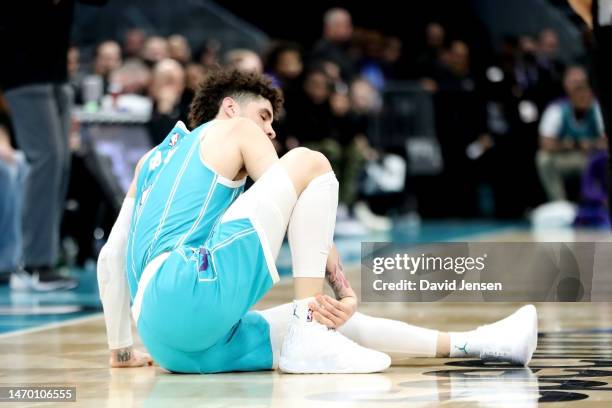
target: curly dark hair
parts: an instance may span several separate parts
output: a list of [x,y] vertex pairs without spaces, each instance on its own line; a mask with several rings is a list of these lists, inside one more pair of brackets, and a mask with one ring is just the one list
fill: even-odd
[[251,94],[256,96],[260,96],[270,101],[273,109],[274,116],[277,117],[278,113],[282,107],[283,99],[281,91],[273,86],[272,81],[264,75],[253,73],[247,73],[234,70],[220,70],[209,74],[199,87],[190,106],[189,119],[190,126],[194,128],[213,119],[217,116],[223,98],[230,96],[237,96],[247,94]]

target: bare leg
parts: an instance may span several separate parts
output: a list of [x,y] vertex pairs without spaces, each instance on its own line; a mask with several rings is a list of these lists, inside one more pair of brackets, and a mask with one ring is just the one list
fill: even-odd
[[436,357],[448,357],[450,353],[450,337],[449,333],[445,332],[439,332],[436,345]]
[[312,297],[318,294],[323,292],[324,278],[305,278],[296,277],[294,280],[294,299],[303,299]]

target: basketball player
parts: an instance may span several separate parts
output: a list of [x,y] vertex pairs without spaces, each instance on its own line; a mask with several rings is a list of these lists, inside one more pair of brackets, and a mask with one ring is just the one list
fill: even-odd
[[[392,362],[387,352],[395,356],[437,356],[493,358],[522,365],[528,364],[537,342],[537,316],[534,306],[526,306],[502,321],[464,333],[444,333],[356,313],[357,299],[344,275],[340,260],[332,241],[338,198],[338,183],[327,159],[321,153],[297,147],[279,159],[270,140],[276,136],[271,124],[283,101],[279,94],[263,76],[230,71],[214,73],[204,81],[190,109],[191,133],[180,121],[163,141],[140,160],[136,175],[98,263],[98,277],[113,368],[152,364],[150,355],[132,349],[129,304],[143,344],[160,366],[172,372],[199,373],[263,370],[277,367],[288,373],[364,373],[384,371]],[[260,312],[248,311],[279,279],[274,262],[287,232],[292,256],[295,302]],[[336,298],[321,295],[325,279],[333,290]],[[246,175],[254,180],[253,186],[242,195]]]

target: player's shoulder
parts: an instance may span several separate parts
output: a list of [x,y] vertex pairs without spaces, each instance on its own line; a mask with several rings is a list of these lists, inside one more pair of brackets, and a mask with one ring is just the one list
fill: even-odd
[[[191,133],[183,122],[179,120],[170,131],[162,142],[158,147],[162,147],[173,148],[181,141],[191,134]],[[193,132],[198,131],[195,128]]]
[[151,155],[157,148],[158,147],[154,147],[144,154],[138,161],[136,165],[136,174],[138,174],[143,166],[144,166],[144,164]]

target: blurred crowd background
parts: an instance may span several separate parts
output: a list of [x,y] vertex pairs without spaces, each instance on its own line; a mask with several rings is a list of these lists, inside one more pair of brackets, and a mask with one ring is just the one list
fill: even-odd
[[[131,138],[133,126],[146,130],[146,141],[137,139],[143,149],[159,143],[178,120],[186,121],[190,101],[206,74],[221,68],[268,74],[285,95],[285,109],[277,120],[275,145],[280,155],[301,144],[322,151],[329,157],[341,182],[338,232],[357,235],[370,230],[388,230],[397,219],[452,218],[524,219],[546,202],[572,202],[579,205],[584,198],[585,182],[605,196],[605,186],[596,184],[607,143],[596,99],[591,89],[590,67],[586,52],[590,38],[564,1],[434,1],[425,5],[401,5],[414,11],[408,15],[392,2],[358,5],[353,2],[317,2],[296,5],[273,2],[248,5],[238,1],[108,2],[102,9],[78,4],[64,62],[74,101],[70,130],[71,172],[62,226],[63,253],[78,263],[94,258],[116,215],[120,201],[108,184],[114,170],[105,169],[103,144],[84,136],[84,130],[108,128],[114,138]],[[0,162],[28,164],[14,135],[9,105],[0,97]],[[0,191],[0,200],[15,196],[24,186],[23,173]],[[129,151],[115,150],[115,155],[127,155]],[[37,57],[46,58],[45,49]]]

